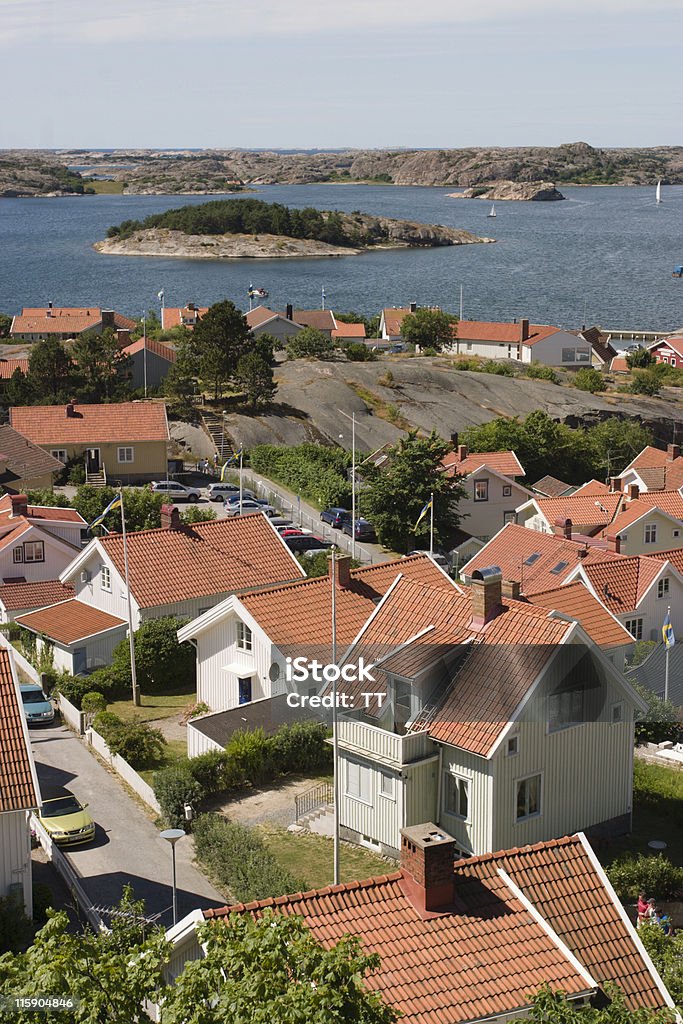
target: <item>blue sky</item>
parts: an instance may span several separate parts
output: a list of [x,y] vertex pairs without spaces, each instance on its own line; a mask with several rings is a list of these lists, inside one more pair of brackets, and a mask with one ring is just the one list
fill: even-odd
[[679,0],[574,0],[570,3],[527,0],[241,0],[0,0],[0,147],[76,148],[121,147],[233,148],[452,147],[487,145],[552,145],[581,140],[597,146],[677,145],[683,143],[679,73],[683,44],[683,6]]

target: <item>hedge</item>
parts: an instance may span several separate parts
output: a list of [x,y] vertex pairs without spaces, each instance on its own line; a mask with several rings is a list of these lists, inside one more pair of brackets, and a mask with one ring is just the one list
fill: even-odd
[[294,876],[281,866],[267,848],[256,830],[230,821],[216,814],[203,814],[195,821],[194,828],[195,851],[198,859],[208,870],[220,886],[227,887],[235,901],[244,902],[305,891],[308,887],[302,879]]
[[108,703],[118,699],[123,699],[131,695],[130,682],[109,668],[103,668],[97,670],[87,677],[75,676],[59,676],[54,681],[54,688],[81,711],[84,695],[91,693],[100,693]]
[[664,855],[646,856],[639,854],[635,857],[630,855],[615,861],[607,868],[606,872],[620,900],[627,902],[636,900],[639,893],[644,890],[648,898],[652,897],[658,900],[680,899],[683,894],[683,867],[674,866]]
[[147,768],[156,765],[163,757],[166,741],[161,731],[136,718],[127,722],[121,719],[113,713],[105,710],[96,714],[93,723],[94,728],[105,740],[111,752],[122,757],[135,769]]

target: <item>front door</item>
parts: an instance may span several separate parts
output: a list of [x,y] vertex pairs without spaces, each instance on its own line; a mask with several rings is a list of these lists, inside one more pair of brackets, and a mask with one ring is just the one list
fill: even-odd
[[99,473],[101,468],[100,457],[100,449],[98,448],[87,449],[87,473],[92,474]]
[[84,673],[87,667],[87,649],[84,647],[75,649],[73,653],[73,674],[78,675]]
[[244,678],[239,678],[238,682],[239,704],[242,705],[251,702],[252,698],[252,682],[251,677],[246,677]]

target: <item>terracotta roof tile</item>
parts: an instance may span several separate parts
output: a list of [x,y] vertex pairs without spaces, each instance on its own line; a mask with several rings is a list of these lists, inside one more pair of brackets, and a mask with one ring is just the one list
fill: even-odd
[[466,476],[482,466],[487,466],[501,474],[512,478],[524,476],[524,471],[514,451],[498,452],[470,453],[463,459],[459,459],[457,451],[445,456],[442,462],[448,476]]
[[552,528],[557,518],[570,518],[576,529],[580,529],[584,532],[592,532],[609,525],[627,501],[622,493],[611,492],[595,495],[583,492],[556,498],[535,498],[538,507]]
[[552,497],[558,497],[567,492],[572,490],[572,485],[550,475],[546,475],[535,483],[530,485],[533,490],[543,496]]
[[[519,344],[521,340],[521,327],[520,323],[472,321],[460,320],[453,332],[459,341],[485,341]],[[523,343],[530,346],[558,332],[560,328],[550,325],[543,325],[529,324],[528,331],[528,337]]]
[[0,585],[0,602],[6,610],[14,611],[40,608],[66,600],[74,596],[73,587],[66,585],[55,579],[29,583],[7,583]]
[[683,339],[679,336],[672,336],[660,340],[649,346],[648,351],[656,357],[660,354],[658,350],[664,347],[668,348],[681,358],[683,358]]
[[245,319],[249,327],[253,329],[270,320],[277,316],[284,316],[264,306],[258,306],[245,313]]
[[576,489],[573,493],[579,495],[599,495],[611,493],[608,485],[601,481],[595,479],[591,479]]
[[635,469],[657,467],[664,466],[668,460],[668,454],[666,450],[659,449],[652,446],[646,446],[625,468],[623,472],[629,469]]
[[174,364],[177,359],[177,352],[169,346],[162,343],[152,338],[141,338],[122,349],[125,354],[132,357],[146,348],[148,352],[152,353]]
[[7,463],[6,468],[7,480],[0,476],[0,480],[11,487],[14,479],[21,485],[21,481],[59,472],[64,469],[62,463],[8,424],[2,424],[0,428],[0,452],[6,457]]
[[14,675],[9,652],[4,648],[0,648],[0,812],[34,809],[41,804],[30,748],[27,727]]
[[0,361],[0,379],[9,379],[17,369],[26,375],[29,370],[29,359],[6,359],[2,358]]
[[[300,578],[304,575],[300,565],[263,514],[256,514],[217,520],[174,529],[157,529],[128,534],[129,570],[131,591],[139,607],[153,607],[210,595],[225,594]],[[123,578],[124,573],[122,536],[118,534],[110,534],[97,539]]]
[[580,581],[575,582],[533,595],[529,599],[532,604],[566,614],[577,620],[586,632],[597,645],[606,649],[631,644],[634,640],[627,631],[605,608]]
[[382,310],[384,320],[385,332],[391,336],[400,336],[403,320],[410,312],[410,307],[389,307]]
[[[71,522],[86,525],[82,516],[73,508],[54,506],[43,506],[27,505],[27,519],[48,522]],[[12,496],[5,494],[0,499],[0,523],[12,512]]]
[[588,979],[572,965],[557,942],[541,927],[509,887],[504,872],[599,985],[613,980],[624,988],[629,1008],[664,1006],[665,1002],[639,951],[634,934],[622,917],[580,837],[576,836],[454,863],[456,901],[451,909],[424,920],[407,898],[403,872],[293,895],[203,912],[208,920],[222,920],[232,913],[261,916],[266,909],[301,917],[318,941],[329,947],[348,933],[359,937],[365,952],[380,953],[380,967],[366,982],[402,1013],[408,1024],[457,1024],[519,1010],[528,1005],[530,995],[545,982],[572,995],[588,989]]
[[207,313],[209,307],[197,307],[193,311],[187,307],[163,307],[162,312],[162,330],[168,330],[180,326],[185,326],[192,330],[194,326],[193,322],[187,323],[183,323],[183,319],[188,320],[199,319]]
[[643,505],[658,508],[677,519],[683,519],[683,498],[677,489],[675,490],[669,490],[650,492],[645,492],[639,495],[638,502]]
[[656,558],[648,556],[623,557],[620,561],[597,561],[593,563],[583,564],[582,569],[596,595],[609,611],[616,615],[634,611],[644,595],[662,570],[663,564]]
[[73,416],[67,416],[67,406],[45,406],[11,407],[10,412],[11,425],[37,444],[88,444],[126,442],[167,441],[169,437],[165,403],[152,401],[136,401],[108,405],[104,404],[91,405],[76,403]]
[[[102,320],[102,310],[96,307],[66,308],[29,308],[25,307],[20,315],[14,317],[11,329],[11,335],[31,333],[55,333],[77,335],[100,324]],[[131,330],[137,326],[134,320],[114,312],[114,323],[117,328]]]
[[338,320],[338,326],[332,332],[332,338],[351,338],[362,341],[366,340],[366,328],[364,323],[345,323]]
[[17,617],[15,621],[33,632],[44,635],[60,644],[69,645],[113,628],[125,626],[126,621],[76,599],[72,598],[54,605]]

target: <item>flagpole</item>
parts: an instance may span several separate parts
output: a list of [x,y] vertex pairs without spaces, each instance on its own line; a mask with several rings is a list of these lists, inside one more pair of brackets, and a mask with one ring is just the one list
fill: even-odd
[[[333,806],[334,810],[333,847],[333,876],[334,884],[338,885],[340,881],[340,795],[338,749],[337,678],[333,673],[332,688],[333,778]],[[337,663],[336,591],[336,548],[334,544],[331,549],[332,623],[332,638],[331,661],[334,667]]]
[[356,453],[355,418],[355,411],[352,415],[352,519],[351,542],[351,557],[355,559],[356,551],[355,541],[356,537],[356,480],[355,475]]
[[430,494],[430,548],[429,552],[430,556],[433,554],[433,546],[434,524],[434,500],[433,491]]
[[[671,645],[667,636],[666,642],[665,663],[665,675],[664,696],[664,700],[668,702],[669,696],[669,661],[670,647]],[[670,628],[670,606],[667,607],[667,623],[669,623],[669,630]]]
[[146,333],[146,317],[143,313],[143,367],[144,389],[144,397],[147,398],[147,356]]
[[242,474],[243,462],[243,446],[241,443],[239,454],[239,510],[240,516],[242,515],[243,497],[243,478]]
[[140,696],[139,689],[137,685],[133,626],[131,596],[129,580],[129,568],[127,538],[123,497],[123,487],[119,491],[121,502],[121,514],[124,560],[124,567],[127,601],[130,655],[131,663],[132,697],[134,706],[140,706]]

